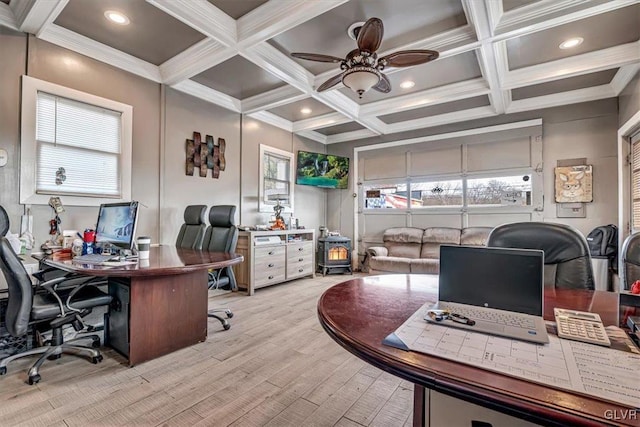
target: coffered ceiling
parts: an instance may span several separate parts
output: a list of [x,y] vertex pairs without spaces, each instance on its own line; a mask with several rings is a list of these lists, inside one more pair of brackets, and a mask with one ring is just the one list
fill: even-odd
[[[0,25],[33,34],[42,39],[281,128],[327,144],[510,113],[616,97],[640,69],[640,0],[206,0],[0,0]],[[378,52],[380,56],[406,49],[432,49],[441,53],[438,60],[414,67],[385,69],[393,89],[386,95],[371,89],[361,98],[341,84],[319,94],[314,89],[340,72],[339,64],[314,62],[291,58],[290,52],[320,53],[342,58],[357,45],[347,34],[349,25],[377,16],[384,22],[384,39]],[[117,25],[105,19],[105,10],[115,10],[127,16],[129,25]],[[559,49],[563,40],[581,37],[583,42],[572,49]],[[409,80],[415,84],[406,90],[399,85]]]

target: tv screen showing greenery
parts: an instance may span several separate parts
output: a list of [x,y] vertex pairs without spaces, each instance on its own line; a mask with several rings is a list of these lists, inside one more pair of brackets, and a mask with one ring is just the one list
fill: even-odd
[[314,186],[328,188],[344,189],[348,188],[349,158],[325,154],[302,151],[298,151],[296,175],[296,184]]

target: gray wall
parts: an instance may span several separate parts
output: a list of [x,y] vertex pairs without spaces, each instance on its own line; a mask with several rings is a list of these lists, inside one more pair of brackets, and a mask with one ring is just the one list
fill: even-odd
[[[585,234],[598,225],[617,222],[617,132],[618,116],[617,99],[613,98],[605,100],[496,117],[396,134],[327,146],[328,152],[353,158],[354,147],[476,128],[537,118],[543,118],[543,154],[545,191],[544,220],[572,224]],[[594,202],[587,205],[587,217],[583,219],[557,218],[553,192],[553,170],[558,159],[577,158],[586,157],[588,164],[594,165]],[[327,214],[328,226],[332,229],[340,229],[343,234],[353,238],[353,213],[354,199],[350,191],[344,190],[339,193],[328,193]]]
[[635,114],[640,111],[640,73],[638,73],[619,95],[619,125],[621,126]]

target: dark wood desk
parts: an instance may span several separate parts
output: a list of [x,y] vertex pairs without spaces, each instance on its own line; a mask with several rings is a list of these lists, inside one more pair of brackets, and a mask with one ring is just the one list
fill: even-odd
[[45,265],[84,275],[108,277],[109,291],[118,301],[110,307],[108,323],[105,327],[105,341],[128,358],[130,366],[158,357],[205,340],[207,336],[207,309],[208,305],[207,282],[208,269],[217,269],[243,262],[243,256],[233,253],[209,252],[177,248],[173,246],[151,247],[149,260],[142,260],[136,264],[117,266],[109,266],[77,263],[70,260],[58,261],[47,259],[41,260]]
[[[396,329],[426,302],[437,302],[437,275],[386,275],[352,279],[334,286],[323,294],[318,303],[318,313],[321,324],[330,336],[350,352],[371,364],[416,384],[414,395],[414,425],[424,425],[425,410],[424,405],[425,388],[433,390],[511,415],[545,425],[596,425],[609,424],[640,425],[640,413],[633,419],[611,419],[628,413],[628,408],[595,398],[552,388],[425,354],[397,349],[382,344],[383,339]],[[606,325],[618,324],[618,294],[601,291],[551,290],[545,292],[545,319],[553,320],[553,307],[559,307],[598,312]]]

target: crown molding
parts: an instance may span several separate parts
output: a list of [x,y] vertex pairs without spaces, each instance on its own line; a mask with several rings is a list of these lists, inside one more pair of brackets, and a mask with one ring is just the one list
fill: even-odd
[[491,38],[492,34],[492,30],[489,19],[489,13],[486,8],[484,1],[468,0],[462,0],[463,9],[470,26],[474,29],[477,39],[482,42]]
[[164,83],[171,85],[177,83],[182,80],[188,79],[238,54],[234,49],[225,46],[211,39],[204,39],[166,61],[159,66],[160,72]]
[[221,44],[227,46],[231,46],[237,43],[237,34],[236,21],[209,2],[205,0],[145,0],[149,3],[201,33],[216,40]]
[[640,61],[640,41],[626,44],[545,63],[510,71],[505,77],[503,84],[503,89],[509,89],[552,81],[563,78],[576,76],[600,71],[632,64]]
[[243,113],[250,114],[262,110],[269,110],[277,107],[309,98],[310,96],[289,85],[286,85],[242,100],[242,109]]
[[265,41],[275,36],[330,10],[346,2],[348,0],[326,0],[320,1],[289,0],[277,2],[270,1],[239,18],[237,22],[237,28],[239,48],[248,47]]
[[[496,30],[496,38],[503,39],[511,38],[539,31],[583,19],[638,3],[638,0],[616,0],[603,3],[587,2],[580,0],[543,0],[532,4],[506,12],[503,16]],[[559,14],[572,8],[580,9],[574,12],[561,15]]]
[[495,34],[495,31],[504,13],[502,0],[485,0],[485,5],[487,12],[488,22],[490,29],[491,35]]
[[483,77],[451,84],[430,89],[375,102],[360,106],[360,116],[366,116],[372,115],[376,116],[389,114],[458,100],[483,95],[490,92],[486,82]]
[[266,111],[261,111],[253,113],[246,115],[252,118],[292,133],[293,131],[293,126],[292,122],[274,114]]
[[431,127],[452,123],[477,119],[494,116],[497,114],[492,106],[484,106],[470,109],[452,112],[429,117],[422,118],[391,124],[387,125],[387,133],[395,133]]
[[12,1],[9,6],[13,13],[18,28],[21,26],[30,10],[33,7],[36,0],[23,0],[21,1]]
[[350,118],[355,120],[359,115],[360,107],[357,103],[341,93],[336,91],[326,91],[322,92],[313,92],[312,97]]
[[191,80],[185,80],[172,85],[171,86],[172,88],[200,99],[217,105],[237,113],[241,113],[241,104],[240,100],[215,90]]
[[44,40],[124,70],[156,82],[162,83],[159,67],[135,57],[71,31],[54,24],[49,24],[38,37]]
[[0,2],[0,26],[4,26],[13,30],[19,31],[19,27],[12,10],[7,4]]
[[616,93],[610,84],[606,84],[598,86],[542,96],[513,101],[506,112],[510,114],[518,112],[542,109],[597,100],[617,97]]
[[328,139],[326,135],[321,134],[321,133],[310,130],[305,130],[307,131],[303,131],[295,132],[296,134],[297,135],[326,145]]
[[337,143],[350,141],[378,136],[380,135],[367,129],[359,130],[332,135],[327,136],[326,144],[333,144]]
[[309,93],[312,91],[313,75],[286,55],[274,47],[265,42],[263,42],[240,51],[241,55],[258,66],[269,72],[297,89],[305,93]]
[[67,4],[69,0],[37,0],[31,3],[32,5],[28,10],[19,24],[21,31],[39,36],[55,19],[62,11]]
[[293,122],[293,131],[297,133],[303,131],[316,129],[351,122],[352,120],[339,113],[329,113],[323,115]]
[[622,92],[629,82],[633,79],[640,69],[640,64],[634,64],[621,67],[613,78],[610,83],[612,88],[617,96]]
[[371,131],[377,134],[384,134],[388,133],[388,125],[384,122],[378,118],[374,116],[360,116],[356,121],[367,128]]

